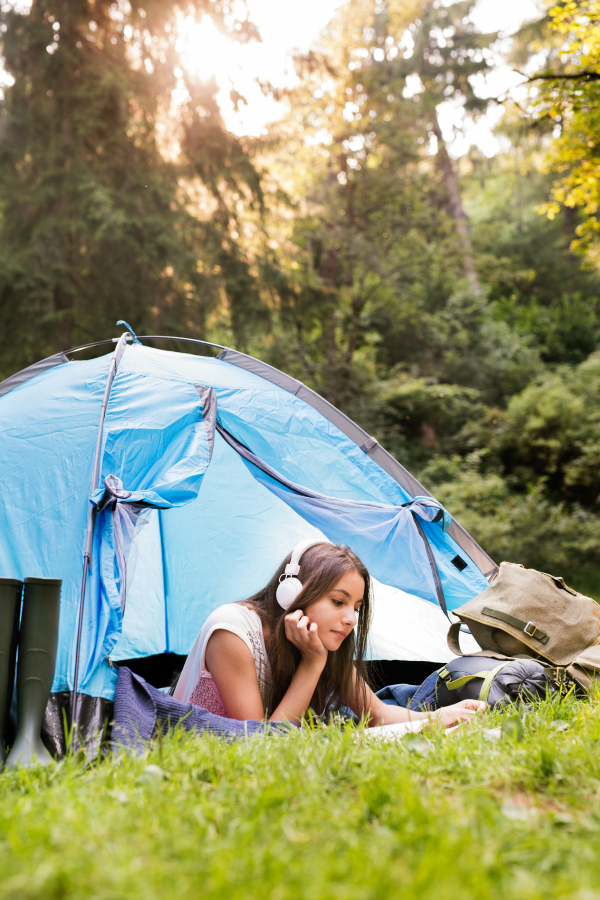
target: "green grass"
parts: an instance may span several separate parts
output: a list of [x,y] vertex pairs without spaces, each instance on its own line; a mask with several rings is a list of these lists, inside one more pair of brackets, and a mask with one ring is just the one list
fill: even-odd
[[45,770],[7,772],[0,776],[0,898],[144,898],[205,898],[279,900],[382,900],[386,898],[547,900],[551,898],[600,899],[600,704],[566,698],[560,705],[546,702],[524,714],[522,737],[513,719],[499,738],[500,713],[488,713],[483,721],[462,734],[383,745],[369,742],[359,731],[334,726],[232,744],[211,736],[172,735],[157,744],[143,757],[111,757],[91,767],[72,757]]

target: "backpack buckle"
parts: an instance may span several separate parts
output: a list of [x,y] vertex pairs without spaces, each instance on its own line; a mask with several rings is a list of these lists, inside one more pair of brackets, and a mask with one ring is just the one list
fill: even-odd
[[556,681],[557,685],[565,685],[568,680],[566,669],[563,667],[556,667]]
[[437,673],[441,680],[447,683],[451,681],[452,677],[446,666],[444,666],[438,670],[437,669]]
[[563,686],[567,685],[570,680],[565,667],[544,667],[544,671],[547,677],[554,683],[556,687],[560,688]]
[[534,637],[537,630],[537,626],[529,620],[525,626],[523,630],[528,636]]

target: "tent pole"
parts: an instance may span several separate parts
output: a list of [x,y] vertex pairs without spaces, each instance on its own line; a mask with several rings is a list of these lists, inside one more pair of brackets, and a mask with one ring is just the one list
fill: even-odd
[[161,550],[161,554],[163,578],[164,611],[165,615],[165,653],[170,653],[169,625],[168,620],[167,591],[167,564],[164,543],[163,528],[161,511],[160,507],[157,511]]
[[[222,345],[196,339],[174,336],[146,335],[136,335],[138,341],[144,340],[166,340],[198,344],[205,346],[217,348],[221,350],[229,350],[234,353],[233,349]],[[113,338],[83,345],[64,351],[65,355],[112,343],[116,343],[118,339]]]
[[[77,719],[77,690],[79,674],[80,652],[86,586],[88,573],[91,566],[91,561],[96,510],[93,505],[89,504],[85,547],[84,551],[82,584],[80,598],[73,685],[71,701],[71,726],[73,727]],[[100,413],[91,484],[91,494],[96,489],[100,472],[100,459],[104,424],[107,406],[113,382],[121,359],[126,347],[127,339],[131,339],[130,332],[124,332],[118,341],[109,370]]]

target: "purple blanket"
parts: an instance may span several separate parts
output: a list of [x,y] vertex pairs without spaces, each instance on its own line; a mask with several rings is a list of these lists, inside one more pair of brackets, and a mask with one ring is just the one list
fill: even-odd
[[170,728],[179,724],[186,729],[197,733],[210,732],[232,739],[242,738],[255,733],[265,734],[289,731],[290,725],[285,723],[270,725],[254,720],[241,721],[219,716],[193,704],[180,702],[149,684],[126,667],[120,667],[114,698],[114,714],[111,743],[113,751],[128,749],[142,752],[153,734],[160,731],[164,734]]

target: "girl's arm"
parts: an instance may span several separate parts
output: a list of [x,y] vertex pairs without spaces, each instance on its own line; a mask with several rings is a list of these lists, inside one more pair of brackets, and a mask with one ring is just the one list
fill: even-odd
[[469,720],[474,716],[485,710],[486,706],[485,702],[477,700],[467,700],[429,712],[410,710],[400,706],[386,704],[372,692],[368,686],[364,685],[366,704],[363,709],[360,699],[360,692],[356,689],[349,706],[357,715],[362,716],[366,711],[369,715],[369,727],[426,719],[440,721],[447,727]]
[[214,632],[208,642],[205,654],[205,666],[212,676],[226,711],[228,717],[240,720],[249,719],[262,720],[265,716],[258,684],[254,659],[250,650],[242,639],[230,631],[219,629]]
[[[264,718],[264,710],[259,690],[254,659],[249,649],[242,639],[231,632],[221,629],[214,632],[206,647],[205,664],[215,683],[228,716],[239,720]],[[270,717],[270,721],[288,721],[299,722],[307,711],[327,658],[327,652],[320,641],[316,624],[309,625],[309,619],[299,611],[285,618],[286,637],[300,650],[302,657],[284,697]]]

